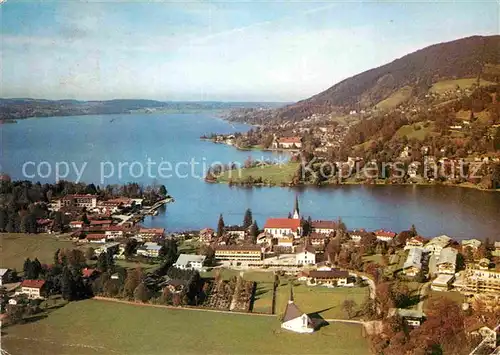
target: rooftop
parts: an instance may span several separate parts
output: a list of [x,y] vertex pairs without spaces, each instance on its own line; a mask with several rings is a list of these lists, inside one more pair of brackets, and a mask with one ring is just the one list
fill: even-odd
[[36,288],[38,288],[39,289],[43,287],[45,283],[45,280],[37,280],[27,279],[23,281],[22,280],[21,287]]
[[186,266],[193,262],[196,262],[203,263],[206,258],[206,256],[202,255],[184,254],[180,254],[175,264],[175,265],[179,266],[180,265]]
[[298,219],[284,218],[268,218],[265,223],[264,228],[273,228],[294,229],[298,229],[300,226],[300,220]]

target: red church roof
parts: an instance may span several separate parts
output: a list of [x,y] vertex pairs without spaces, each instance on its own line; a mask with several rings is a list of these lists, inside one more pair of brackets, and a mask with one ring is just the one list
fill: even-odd
[[298,229],[300,226],[300,220],[298,219],[284,218],[268,218],[265,223],[264,228],[273,228],[294,229]]

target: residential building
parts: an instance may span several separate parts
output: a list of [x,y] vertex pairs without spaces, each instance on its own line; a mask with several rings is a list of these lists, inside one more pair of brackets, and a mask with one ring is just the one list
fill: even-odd
[[311,222],[311,231],[314,233],[322,234],[326,234],[328,235],[336,232],[337,227],[337,223],[335,221],[323,220],[315,220]]
[[439,258],[436,264],[437,268],[437,273],[442,274],[455,274],[456,268],[456,261],[458,252],[455,248],[447,247],[442,249],[440,253]]
[[6,268],[0,268],[0,286],[1,286],[10,281],[11,274],[11,270]]
[[349,235],[351,239],[352,240],[357,243],[358,243],[365,237],[367,233],[366,230],[362,229],[358,230],[353,230],[348,232]]
[[325,233],[315,232],[314,232],[310,234],[308,238],[310,242],[313,246],[323,246],[325,245],[329,235]]
[[430,254],[439,256],[439,253],[440,255],[442,249],[446,247],[450,243],[451,239],[451,238],[445,235],[442,235],[431,239],[424,247],[425,251],[430,253]]
[[209,228],[205,228],[201,230],[200,231],[200,241],[204,243],[209,244],[212,240],[215,234],[213,229]]
[[106,236],[109,240],[113,240],[117,238],[122,238],[124,235],[125,230],[124,227],[120,226],[110,226],[103,229]]
[[20,284],[21,289],[19,293],[25,294],[30,299],[34,299],[43,298],[45,289],[44,288],[45,284],[45,280],[37,280],[27,279],[23,281],[22,280],[21,286]]
[[88,194],[87,195],[77,194],[72,195],[67,195],[62,198],[58,201],[58,208],[65,207],[69,207],[86,208],[88,209],[97,207],[97,196]]
[[200,271],[203,267],[203,264],[206,258],[207,257],[203,255],[181,254],[180,254],[174,266],[180,269],[192,269]]
[[423,321],[425,317],[424,313],[423,312],[416,309],[410,309],[394,308],[390,310],[389,314],[392,315],[398,314],[405,322],[408,326],[412,327],[416,327],[420,326]]
[[470,248],[473,252],[478,250],[477,249],[481,246],[481,241],[480,241],[477,239],[470,239],[466,240],[462,240],[461,243],[463,249],[465,250],[465,248]]
[[392,241],[396,235],[396,233],[389,231],[381,230],[379,230],[375,232],[376,239],[381,241],[388,242]]
[[140,228],[139,231],[138,236],[143,240],[149,240],[161,238],[164,236],[165,230],[164,228]]
[[299,265],[315,265],[316,261],[316,253],[315,248],[309,245],[301,248],[299,250],[295,255],[296,259],[296,264]]
[[500,257],[500,241],[498,241],[494,243],[494,248],[495,248],[493,252],[492,250],[492,255],[495,256]]
[[256,244],[261,245],[266,244],[270,247],[273,243],[273,239],[274,239],[272,235],[268,233],[264,232],[261,232],[257,237]]
[[409,238],[406,242],[404,249],[406,250],[414,248],[423,248],[424,245],[426,241],[425,238],[424,238],[420,236],[414,236],[416,237]]
[[431,289],[435,291],[446,291],[450,290],[455,279],[455,275],[445,274],[439,274],[437,278],[431,283]]
[[472,264],[468,264],[465,271],[463,292],[467,294],[488,294],[500,298],[500,271],[491,269],[489,270],[484,270],[480,269],[477,265]]
[[277,246],[280,247],[289,248],[293,248],[294,236],[292,235],[288,235],[290,236],[283,236],[278,238],[277,241]]
[[227,245],[225,246],[217,246],[215,250],[215,258],[218,260],[223,260],[246,261],[262,261],[262,250],[260,246],[250,245],[245,246],[239,245]]
[[301,228],[300,219],[288,218],[268,218],[264,226],[264,231],[272,235],[277,238],[292,235],[296,238],[299,238],[301,234]]
[[99,233],[90,233],[85,236],[85,240],[88,242],[93,243],[104,243],[107,241],[107,237],[105,234]]
[[36,227],[37,233],[50,233],[52,228],[53,222],[52,220],[48,219],[37,219],[36,222]]
[[300,333],[310,333],[314,332],[315,328],[314,324],[312,320],[307,314],[303,312],[295,305],[293,297],[293,292],[291,288],[290,293],[290,297],[288,303],[286,307],[282,321],[281,328],[295,332]]
[[227,234],[233,235],[237,237],[238,239],[243,240],[245,237],[247,233],[247,229],[241,226],[234,225],[236,226],[228,226],[224,229]]
[[154,242],[147,242],[142,246],[137,249],[137,255],[140,255],[148,257],[153,258],[159,257],[159,252],[161,248],[161,246]]
[[310,271],[309,274],[308,284],[313,285],[339,286],[346,285],[349,274],[347,271],[337,269],[333,269],[329,271],[317,271],[319,270]]
[[403,266],[403,272],[405,275],[413,277],[417,275],[422,269],[422,249],[416,248],[411,248],[409,251],[407,258]]
[[82,228],[84,224],[83,225],[83,221],[71,221],[69,224],[70,228],[73,229],[78,229]]
[[120,247],[120,243],[116,242],[111,242],[113,243],[107,243],[103,245],[102,245],[95,249],[95,254],[98,255],[104,252],[105,253],[110,253],[114,255],[114,254],[118,253]]

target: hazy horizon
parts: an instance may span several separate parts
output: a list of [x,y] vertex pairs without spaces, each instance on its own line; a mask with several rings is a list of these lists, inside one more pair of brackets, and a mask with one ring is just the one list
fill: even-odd
[[0,5],[0,19],[2,35],[0,97],[87,101],[118,99],[147,99],[164,101],[275,102],[284,103],[295,102],[312,96],[351,76],[384,64],[430,45],[476,35],[499,35],[498,2],[427,2],[369,3],[351,2],[288,3],[278,2],[252,3],[225,2],[155,3],[123,3],[67,2],[33,3],[8,1]]

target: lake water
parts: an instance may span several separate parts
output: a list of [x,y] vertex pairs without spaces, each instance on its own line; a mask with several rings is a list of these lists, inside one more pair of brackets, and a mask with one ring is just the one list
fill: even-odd
[[[445,233],[458,239],[473,237],[500,239],[500,193],[486,192],[462,188],[430,186],[348,186],[317,188],[289,188],[271,187],[244,188],[203,182],[203,165],[216,161],[227,163],[237,161],[242,162],[250,156],[254,158],[281,159],[285,157],[268,152],[239,151],[231,147],[199,140],[200,135],[213,132],[226,133],[247,130],[248,126],[228,123],[208,114],[122,115],[40,118],[21,120],[15,124],[1,125],[1,171],[7,173],[14,179],[24,179],[22,168],[25,162],[34,162],[26,166],[26,172],[34,181],[55,182],[54,170],[56,162],[74,163],[79,170],[86,164],[81,180],[88,183],[105,184],[133,182],[165,184],[176,200],[157,216],[148,218],[144,224],[151,226],[162,226],[171,231],[216,226],[218,217],[221,212],[227,224],[241,223],[245,209],[250,207],[261,228],[267,217],[285,217],[292,209],[295,196],[299,196],[302,214],[317,219],[343,219],[349,228],[386,229],[401,231],[415,224],[419,232],[427,237]],[[178,162],[190,162],[192,158],[196,163],[193,175],[188,164],[178,166],[179,173],[188,177],[160,177],[158,167],[162,160],[164,169],[170,163],[173,170]],[[35,170],[38,165],[42,176],[46,176],[50,165],[52,174],[43,179]],[[72,171],[66,179],[73,180],[78,176]],[[148,158],[150,163],[151,174],[147,174]],[[163,176],[168,176],[168,171],[162,170]],[[66,172],[61,164],[60,173]],[[122,162],[121,174],[117,171]],[[139,176],[141,165],[144,173]],[[111,175],[111,165],[115,171]]]

